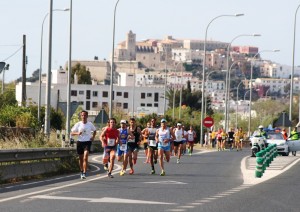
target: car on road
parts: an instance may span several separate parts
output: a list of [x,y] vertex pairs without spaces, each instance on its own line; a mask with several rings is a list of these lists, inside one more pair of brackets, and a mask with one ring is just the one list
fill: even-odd
[[282,155],[284,156],[288,156],[290,152],[288,142],[284,139],[283,135],[279,132],[268,132],[266,142],[269,144],[276,144],[277,146],[277,152]]
[[284,156],[288,156],[290,153],[291,151],[294,156],[296,155],[296,151],[300,151],[300,140],[291,140],[289,139],[285,140],[281,132],[277,132],[275,131],[273,132],[267,132],[267,137],[266,142],[269,144],[276,144],[278,153]]

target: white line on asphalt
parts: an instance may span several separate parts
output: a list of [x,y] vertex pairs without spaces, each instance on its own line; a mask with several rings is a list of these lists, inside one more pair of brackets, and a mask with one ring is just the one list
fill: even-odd
[[195,208],[195,206],[191,206],[188,205],[184,206],[178,206],[178,208]]
[[132,199],[111,198],[110,197],[96,198],[90,198],[74,197],[56,196],[40,195],[36,195],[38,196],[33,196],[29,198],[34,199],[38,199],[57,200],[62,200],[81,201],[85,201],[93,203],[109,203],[128,204],[150,204],[169,205],[175,205],[176,203],[159,202],[153,201],[148,201]]
[[[60,189],[74,186],[87,183],[90,182],[100,179],[105,178],[107,178],[106,172],[105,174],[98,177],[92,177],[88,178],[88,179],[73,183],[47,189],[37,191],[20,195],[15,196],[2,199],[0,199],[0,202],[4,202],[17,199],[26,197],[31,196],[42,193],[56,190]],[[117,174],[120,169],[121,171],[121,166],[117,164],[114,165],[118,167],[113,171],[112,175],[113,175]]]

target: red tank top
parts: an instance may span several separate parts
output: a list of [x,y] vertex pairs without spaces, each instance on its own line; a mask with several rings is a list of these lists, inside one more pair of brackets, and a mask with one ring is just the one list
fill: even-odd
[[115,141],[116,141],[118,137],[118,133],[119,131],[117,129],[113,128],[108,128],[107,127],[105,136],[106,138],[106,142],[105,146],[107,146],[107,143],[109,139],[115,139]]

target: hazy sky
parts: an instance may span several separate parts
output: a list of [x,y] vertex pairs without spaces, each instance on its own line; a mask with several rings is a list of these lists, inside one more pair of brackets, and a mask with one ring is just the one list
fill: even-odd
[[[292,52],[294,21],[295,12],[300,0],[254,0],[250,1],[242,0],[211,0],[207,1],[201,0],[120,0],[117,8],[116,25],[116,44],[124,40],[126,33],[130,30],[137,34],[137,40],[152,38],[162,39],[167,35],[171,35],[175,38],[182,39],[204,39],[205,30],[209,22],[216,16],[228,14],[245,13],[244,17],[223,17],[216,20],[210,25],[208,32],[208,39],[226,42],[230,42],[235,37],[241,34],[247,34],[260,33],[262,37],[241,37],[235,40],[232,45],[244,45],[257,46],[261,50],[281,49],[279,53],[262,53],[262,58],[288,65],[292,65]],[[0,6],[1,10],[0,17],[1,32],[0,37],[0,62],[10,56],[21,47],[23,34],[27,35],[27,53],[28,59],[27,76],[31,76],[32,72],[40,67],[40,45],[42,22],[45,15],[49,12],[50,0],[0,0]],[[99,59],[108,58],[112,50],[112,31],[114,6],[117,0],[73,0],[73,43],[72,60],[92,60],[97,55]],[[52,65],[53,69],[64,66],[68,59],[69,31],[69,12],[55,11],[53,15],[53,32]],[[10,66],[10,70],[5,73],[5,83],[21,76],[22,64],[22,51],[19,52],[6,61]],[[44,25],[43,60],[43,73],[47,72],[48,36],[48,18]],[[300,35],[300,13],[297,24],[296,51],[295,65],[300,65],[300,60],[298,56],[300,51],[300,43],[297,39]],[[69,7],[69,0],[53,0],[53,9],[63,9]]]

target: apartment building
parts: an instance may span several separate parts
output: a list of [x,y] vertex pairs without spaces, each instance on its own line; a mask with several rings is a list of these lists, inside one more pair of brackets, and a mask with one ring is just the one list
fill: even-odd
[[[126,114],[130,114],[139,115],[137,111],[147,111],[156,113],[160,115],[164,114],[164,90],[160,87],[146,87],[124,86],[120,86],[114,85],[113,90],[113,108]],[[110,85],[99,85],[95,83],[91,85],[85,84],[71,84],[71,102],[77,102],[86,110],[99,112],[104,107],[108,107],[110,99]],[[67,79],[65,70],[53,70],[52,73],[51,98],[50,105],[57,110],[59,103],[67,101]],[[27,105],[33,104],[37,106],[38,98],[39,83],[37,82],[32,83],[28,82],[26,83],[27,97]],[[22,84],[21,82],[16,85],[16,98],[20,106],[21,104],[21,98]],[[45,105],[46,91],[46,85],[43,81],[41,88],[41,106]]]

